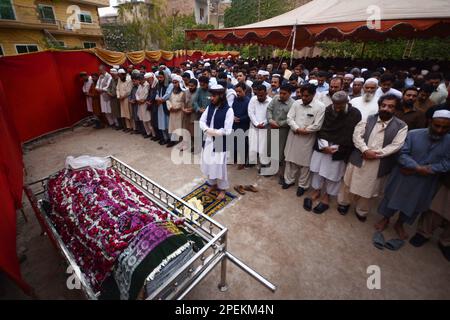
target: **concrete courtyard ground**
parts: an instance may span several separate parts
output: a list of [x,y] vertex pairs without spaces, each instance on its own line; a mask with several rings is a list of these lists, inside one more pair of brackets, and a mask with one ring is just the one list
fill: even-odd
[[[296,198],[295,189],[282,190],[275,178],[258,177],[255,169],[237,170],[235,166],[228,166],[230,184],[254,184],[261,192],[242,195],[213,218],[229,228],[229,251],[260,273],[278,287],[274,294],[229,262],[228,271],[229,290],[223,294],[216,288],[220,278],[218,266],[188,295],[186,299],[450,299],[450,265],[439,252],[436,239],[418,249],[407,244],[398,252],[377,249],[370,243],[374,230],[373,225],[380,218],[374,209],[366,223],[360,223],[352,213],[342,217],[337,213],[335,202],[325,214],[320,216],[304,211],[302,207],[302,198]],[[66,156],[93,155],[101,156],[114,155],[181,197],[203,181],[199,165],[175,165],[170,160],[171,150],[141,137],[109,129],[95,130],[91,128],[78,127],[73,130],[66,131],[27,146],[24,158],[28,182],[44,177],[63,167]],[[40,235],[40,228],[28,202],[24,196],[25,212],[28,222],[19,214],[18,219],[18,248],[27,256],[21,264],[24,279],[34,287],[39,298],[46,299],[79,299],[83,297],[79,291],[67,289],[66,282],[67,277],[65,264],[46,237]],[[7,280],[4,275],[0,275],[0,299],[28,299]],[[377,265],[381,270],[381,290],[371,290],[367,289],[367,267]],[[391,227],[384,233],[387,240],[396,236]],[[414,226],[407,229],[412,236],[415,230]]]

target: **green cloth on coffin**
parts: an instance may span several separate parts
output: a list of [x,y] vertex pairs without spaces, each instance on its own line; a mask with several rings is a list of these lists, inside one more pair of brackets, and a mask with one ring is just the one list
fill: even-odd
[[112,274],[104,281],[101,292],[100,299],[128,299],[133,300],[137,298],[139,293],[142,289],[146,279],[156,268],[161,267],[174,259],[185,250],[187,250],[192,247],[186,234],[185,234],[171,222],[159,222],[150,224],[141,231],[121,254],[117,260]]

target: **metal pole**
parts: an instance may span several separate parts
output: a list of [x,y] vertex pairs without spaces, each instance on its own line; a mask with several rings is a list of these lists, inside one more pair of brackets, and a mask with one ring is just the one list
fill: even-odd
[[296,31],[297,23],[296,23],[293,28],[293,38],[291,52],[290,62],[290,66],[292,69],[293,58],[295,46],[296,38]]
[[[227,265],[227,260],[229,259],[224,258],[221,262],[221,279],[219,284],[218,287],[221,292],[225,292],[229,289],[228,288],[226,281]],[[224,245],[222,250],[226,253],[227,251],[227,233],[225,233],[223,237],[223,243]]]

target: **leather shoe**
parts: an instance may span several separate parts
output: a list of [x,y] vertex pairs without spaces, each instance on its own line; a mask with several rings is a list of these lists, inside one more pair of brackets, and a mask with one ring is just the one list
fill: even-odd
[[338,205],[337,210],[341,215],[346,215],[348,213],[350,206],[351,205]]
[[329,209],[329,205],[325,204],[321,202],[313,209],[313,212],[317,214],[321,214],[325,212],[325,211]]
[[282,183],[282,189],[287,189],[294,185],[294,183],[288,184],[284,181]]
[[307,190],[302,187],[298,187],[297,190],[296,195],[298,196],[296,197],[300,197],[303,196],[306,191]]
[[307,211],[311,211],[312,209],[313,202],[311,198],[306,198],[304,199],[303,208]]

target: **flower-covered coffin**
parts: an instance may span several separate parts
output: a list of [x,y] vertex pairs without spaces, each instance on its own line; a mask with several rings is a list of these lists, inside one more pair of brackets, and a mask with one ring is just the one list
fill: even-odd
[[[158,255],[161,261],[153,261],[149,265],[160,267],[165,255],[175,257],[174,252],[181,252],[180,248],[188,248],[188,240],[176,226],[170,215],[160,209],[132,184],[125,180],[113,169],[103,170],[89,168],[80,170],[64,169],[50,178],[47,185],[48,197],[52,210],[49,216],[64,243],[74,256],[78,265],[95,290],[101,290],[106,279],[110,280],[120,270],[121,280],[116,282],[122,298],[128,294],[122,292],[130,289],[130,284],[133,271],[143,259],[160,245],[165,244],[164,251],[159,248]],[[123,266],[115,263],[122,260],[127,262],[128,281],[124,281]],[[123,257],[128,251],[133,253],[137,256]],[[125,250],[133,243],[133,249]],[[142,255],[139,262],[136,257]],[[147,270],[148,274],[153,270]]]

